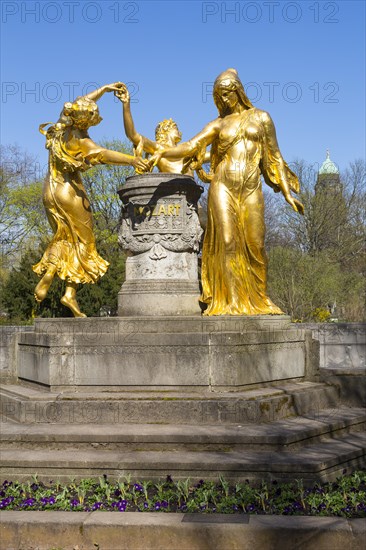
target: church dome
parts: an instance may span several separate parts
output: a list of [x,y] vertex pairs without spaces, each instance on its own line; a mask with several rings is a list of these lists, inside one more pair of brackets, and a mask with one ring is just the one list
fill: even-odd
[[319,171],[319,175],[322,174],[339,174],[339,171],[337,167],[334,162],[330,159],[330,154],[328,150],[327,153],[326,159],[321,166]]

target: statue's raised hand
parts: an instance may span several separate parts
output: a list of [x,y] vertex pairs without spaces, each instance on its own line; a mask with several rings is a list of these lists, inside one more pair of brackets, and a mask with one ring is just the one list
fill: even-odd
[[126,85],[124,83],[119,89],[114,92],[114,95],[124,103],[129,103],[130,99],[130,96]]
[[125,89],[125,84],[121,82],[116,82],[114,83],[108,84],[104,86],[104,91],[107,92],[112,92],[112,91],[116,94],[124,87]]

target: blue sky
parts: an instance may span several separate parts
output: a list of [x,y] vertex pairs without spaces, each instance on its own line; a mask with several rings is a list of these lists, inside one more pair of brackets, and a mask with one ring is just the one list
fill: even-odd
[[[215,76],[227,68],[236,67],[249,96],[257,107],[268,111],[274,120],[281,150],[288,163],[300,157],[314,164],[321,164],[329,147],[333,161],[343,170],[351,160],[365,156],[365,3],[361,1],[246,1],[242,2],[160,1],[34,1],[20,2],[2,0],[1,74],[2,86],[1,109],[1,144],[16,143],[39,158],[41,165],[47,161],[44,138],[38,131],[39,123],[57,120],[63,103],[92,89],[93,84],[100,85],[120,80],[129,83],[133,98],[132,108],[137,129],[146,136],[153,137],[156,124],[164,118],[174,117],[183,133],[183,139],[189,139],[218,114],[210,93]],[[103,122],[89,133],[95,141],[105,138],[124,138],[120,105],[111,94],[106,94],[99,102]]]

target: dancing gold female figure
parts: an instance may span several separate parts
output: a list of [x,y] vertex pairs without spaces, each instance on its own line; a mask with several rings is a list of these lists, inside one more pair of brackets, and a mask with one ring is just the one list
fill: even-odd
[[190,156],[195,164],[202,157],[207,146],[211,144],[211,170],[206,179],[211,182],[208,198],[208,222],[203,245],[202,258],[202,292],[201,301],[208,305],[204,315],[239,315],[280,314],[284,313],[267,297],[267,261],[264,248],[265,227],[264,218],[264,203],[260,175],[263,174],[265,180],[276,192],[281,191],[289,204],[299,213],[303,213],[303,205],[290,194],[290,189],[299,192],[299,184],[296,176],[289,168],[283,159],[278,146],[274,126],[269,114],[254,107],[247,97],[236,70],[230,68],[217,77],[212,94],[220,116],[209,124],[195,137],[162,153],[162,157],[173,160]]
[[[96,102],[105,92],[116,91],[123,85],[118,82],[103,87],[85,96],[77,98],[73,103],[66,103],[56,124],[47,123],[40,126],[40,130],[46,137],[46,147],[49,151],[49,170],[44,186],[43,201],[54,235],[41,260],[33,269],[38,275],[42,277],[35,290],[35,298],[39,303],[45,298],[55,275],[66,281],[66,291],[60,302],[69,308],[75,317],[86,317],[81,311],[76,299],[77,283],[95,283],[106,272],[109,264],[97,252],[93,227],[93,220],[90,205],[79,173],[97,164],[110,164],[131,165],[143,172],[149,164],[142,159],[111,150],[104,149],[91,140],[88,134],[88,128],[101,122]],[[50,126],[46,132],[45,126]]]

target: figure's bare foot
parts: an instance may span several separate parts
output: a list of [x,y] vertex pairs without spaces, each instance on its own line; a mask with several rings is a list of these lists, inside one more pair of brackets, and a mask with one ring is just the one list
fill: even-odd
[[70,309],[75,317],[86,317],[86,315],[80,311],[79,305],[74,297],[70,297],[65,294],[60,300],[62,304]]
[[35,289],[34,295],[37,302],[40,303],[44,300],[47,294],[54,277],[55,273],[55,268],[50,268],[42,278],[37,285]]

